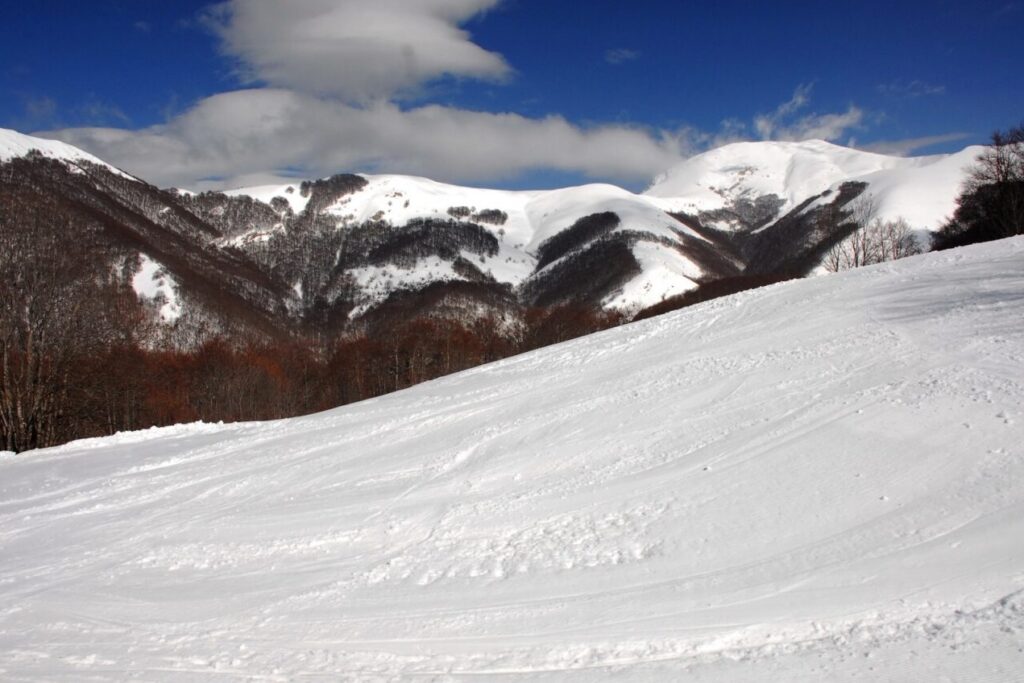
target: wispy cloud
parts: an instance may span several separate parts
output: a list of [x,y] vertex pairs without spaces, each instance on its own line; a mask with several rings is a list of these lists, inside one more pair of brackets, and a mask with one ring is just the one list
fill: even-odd
[[637,60],[640,56],[640,52],[626,48],[614,48],[606,51],[604,57],[606,62],[613,65],[619,65],[627,62]]
[[102,101],[91,95],[85,102],[74,109],[75,115],[89,125],[99,125],[115,123],[124,124],[130,124],[130,118],[118,107],[111,103]]
[[1009,14],[1013,14],[1018,12],[1024,7],[1024,3],[1015,0],[1013,1],[1004,3],[994,11],[994,17],[998,18],[1003,17]]
[[821,139],[829,141],[835,141],[845,136],[849,130],[859,128],[864,120],[864,110],[852,104],[843,112],[829,113],[810,113],[797,115],[809,106],[813,84],[802,84],[796,88],[791,98],[778,106],[773,112],[756,115],[753,121],[754,130],[762,140],[794,140]]
[[920,80],[904,81],[897,80],[889,83],[877,85],[877,90],[882,94],[891,97],[910,99],[929,96],[937,96],[946,94],[946,86],[928,83]]
[[56,118],[58,107],[57,102],[52,98],[44,96],[25,96],[23,100],[22,106],[25,118],[34,126],[47,125],[52,125]]
[[923,150],[941,144],[963,140],[970,137],[970,133],[954,132],[945,134],[889,141],[881,141],[860,146],[858,147],[863,150],[883,154],[899,156],[907,156],[916,151]]
[[141,20],[134,22],[133,27],[138,32],[147,34],[152,31],[152,26],[150,22]]

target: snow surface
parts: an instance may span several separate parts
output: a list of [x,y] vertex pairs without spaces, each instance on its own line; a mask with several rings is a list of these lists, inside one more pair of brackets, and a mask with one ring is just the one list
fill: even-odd
[[969,167],[973,166],[985,147],[973,146],[953,154],[926,158],[927,162],[904,169],[895,168],[876,172],[854,179],[869,183],[868,194],[876,199],[878,217],[883,220],[905,219],[912,228],[936,231],[955,211],[957,198]]
[[0,459],[0,678],[11,680],[443,680],[937,681],[1020,681],[1024,638],[1024,237],[755,290],[504,361],[341,409],[278,422],[173,427],[119,435]]
[[37,151],[45,157],[67,162],[69,166],[77,167],[77,162],[85,161],[106,168],[122,177],[134,178],[119,169],[98,158],[71,145],[59,141],[40,138],[23,134],[13,130],[0,128],[0,163],[28,155],[33,150]]

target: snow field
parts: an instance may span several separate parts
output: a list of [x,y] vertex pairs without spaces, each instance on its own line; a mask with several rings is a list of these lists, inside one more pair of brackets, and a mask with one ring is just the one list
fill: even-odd
[[6,680],[293,680],[305,677],[369,680],[541,679],[562,680],[938,680],[941,675],[1005,681],[1019,678],[1024,614],[1024,239],[1020,238],[751,291],[521,356],[327,413],[268,423],[181,426],[95,439],[0,460],[0,676]]

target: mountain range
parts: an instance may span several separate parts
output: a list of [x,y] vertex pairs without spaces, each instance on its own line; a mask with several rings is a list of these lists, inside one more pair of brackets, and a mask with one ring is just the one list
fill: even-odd
[[0,189],[20,198],[3,209],[16,224],[20,207],[46,205],[53,220],[96,236],[114,274],[129,281],[170,340],[182,346],[237,329],[271,338],[299,334],[333,334],[422,317],[488,318],[513,327],[527,310],[570,307],[635,315],[670,298],[722,281],[755,276],[803,276],[821,269],[823,255],[858,229],[852,216],[864,205],[877,220],[905,219],[923,244],[953,211],[964,173],[982,148],[971,147],[952,155],[905,158],[873,154],[820,141],[735,143],[697,155],[666,171],[641,195],[605,183],[541,191],[506,191],[453,186],[411,176],[348,174],[278,185],[199,193],[181,189],[160,189],[70,145],[0,129]]

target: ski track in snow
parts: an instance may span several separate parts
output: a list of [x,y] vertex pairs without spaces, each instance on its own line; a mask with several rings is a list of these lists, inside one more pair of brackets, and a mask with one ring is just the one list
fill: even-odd
[[0,677],[4,680],[477,680],[886,680],[1022,680],[1024,651],[1024,237],[743,293],[321,414],[266,423],[184,425],[83,441],[44,451],[0,458]]

